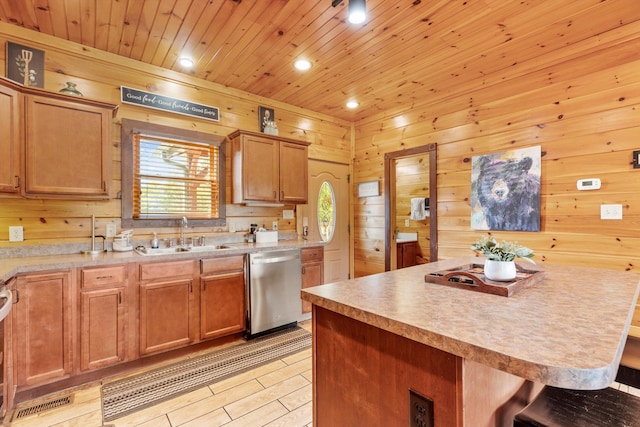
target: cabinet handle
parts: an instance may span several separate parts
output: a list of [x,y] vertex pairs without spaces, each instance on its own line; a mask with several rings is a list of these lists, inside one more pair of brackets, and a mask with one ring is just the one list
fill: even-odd
[[118,304],[121,305],[122,305],[122,291],[118,292]]
[[303,275],[306,274],[306,268],[304,265],[302,268],[302,273]]
[[96,279],[98,280],[102,280],[111,279],[114,277],[111,275],[107,276],[97,276]]
[[20,188],[21,184],[20,180],[20,176],[15,176],[17,184],[16,184],[15,188]]
[[189,283],[189,292],[192,293],[193,293],[193,283],[191,280]]
[[14,304],[16,304],[20,301],[19,290],[17,289],[15,289],[16,297],[14,301]]
[[285,195],[284,191],[281,191],[281,200],[284,200],[285,196]]
[[274,193],[274,199],[278,198],[277,197],[277,191],[274,190],[273,195]]

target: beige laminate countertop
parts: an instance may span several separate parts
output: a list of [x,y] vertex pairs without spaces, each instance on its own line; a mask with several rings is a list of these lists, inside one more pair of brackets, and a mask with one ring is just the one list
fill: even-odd
[[609,386],[615,378],[640,286],[640,275],[620,271],[549,265],[538,266],[547,272],[544,280],[509,297],[492,295],[425,282],[424,274],[474,262],[483,262],[482,258],[467,257],[441,261],[302,290],[302,299],[324,308],[407,338],[538,383],[573,389],[599,389]]
[[163,255],[143,256],[134,251],[122,252],[107,252],[96,255],[72,254],[64,254],[20,257],[0,259],[0,280],[5,281],[18,274],[81,267],[87,267],[134,262],[158,262],[195,259],[242,254],[265,251],[318,246],[323,246],[324,242],[316,242],[304,240],[282,240],[272,243],[223,243],[231,249],[191,252],[182,252]]

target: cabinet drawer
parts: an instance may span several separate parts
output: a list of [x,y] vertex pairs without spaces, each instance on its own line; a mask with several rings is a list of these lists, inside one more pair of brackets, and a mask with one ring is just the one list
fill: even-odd
[[301,248],[301,263],[323,260],[323,247],[315,247],[311,248]]
[[244,255],[237,255],[239,256],[220,257],[216,258],[202,259],[201,262],[201,272],[202,274],[228,271],[239,270],[243,269],[244,265]]
[[154,264],[140,264],[140,280],[143,281],[161,279],[165,279],[169,277],[190,276],[194,275],[194,262],[190,260],[186,261],[166,262]]
[[121,285],[126,279],[126,266],[111,266],[109,267],[105,267],[86,269],[81,269],[82,284],[82,288],[93,288],[114,285]]

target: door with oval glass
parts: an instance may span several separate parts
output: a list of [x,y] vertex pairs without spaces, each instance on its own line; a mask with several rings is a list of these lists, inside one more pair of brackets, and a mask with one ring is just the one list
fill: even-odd
[[309,184],[309,204],[303,216],[308,217],[309,233],[309,241],[325,241],[324,252],[324,283],[349,279],[349,204],[348,165],[319,161],[310,159],[309,164],[310,177]]

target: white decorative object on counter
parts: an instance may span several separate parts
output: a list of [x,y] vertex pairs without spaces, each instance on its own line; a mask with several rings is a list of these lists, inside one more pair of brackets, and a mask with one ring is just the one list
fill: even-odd
[[516,279],[516,267],[514,261],[498,261],[487,259],[484,265],[484,274],[489,280],[498,281],[510,281]]
[[133,247],[131,241],[132,234],[132,230],[128,230],[122,232],[114,237],[113,246],[113,250],[119,252],[132,251]]
[[276,231],[259,231],[255,233],[256,243],[267,243],[278,242],[278,232]]

